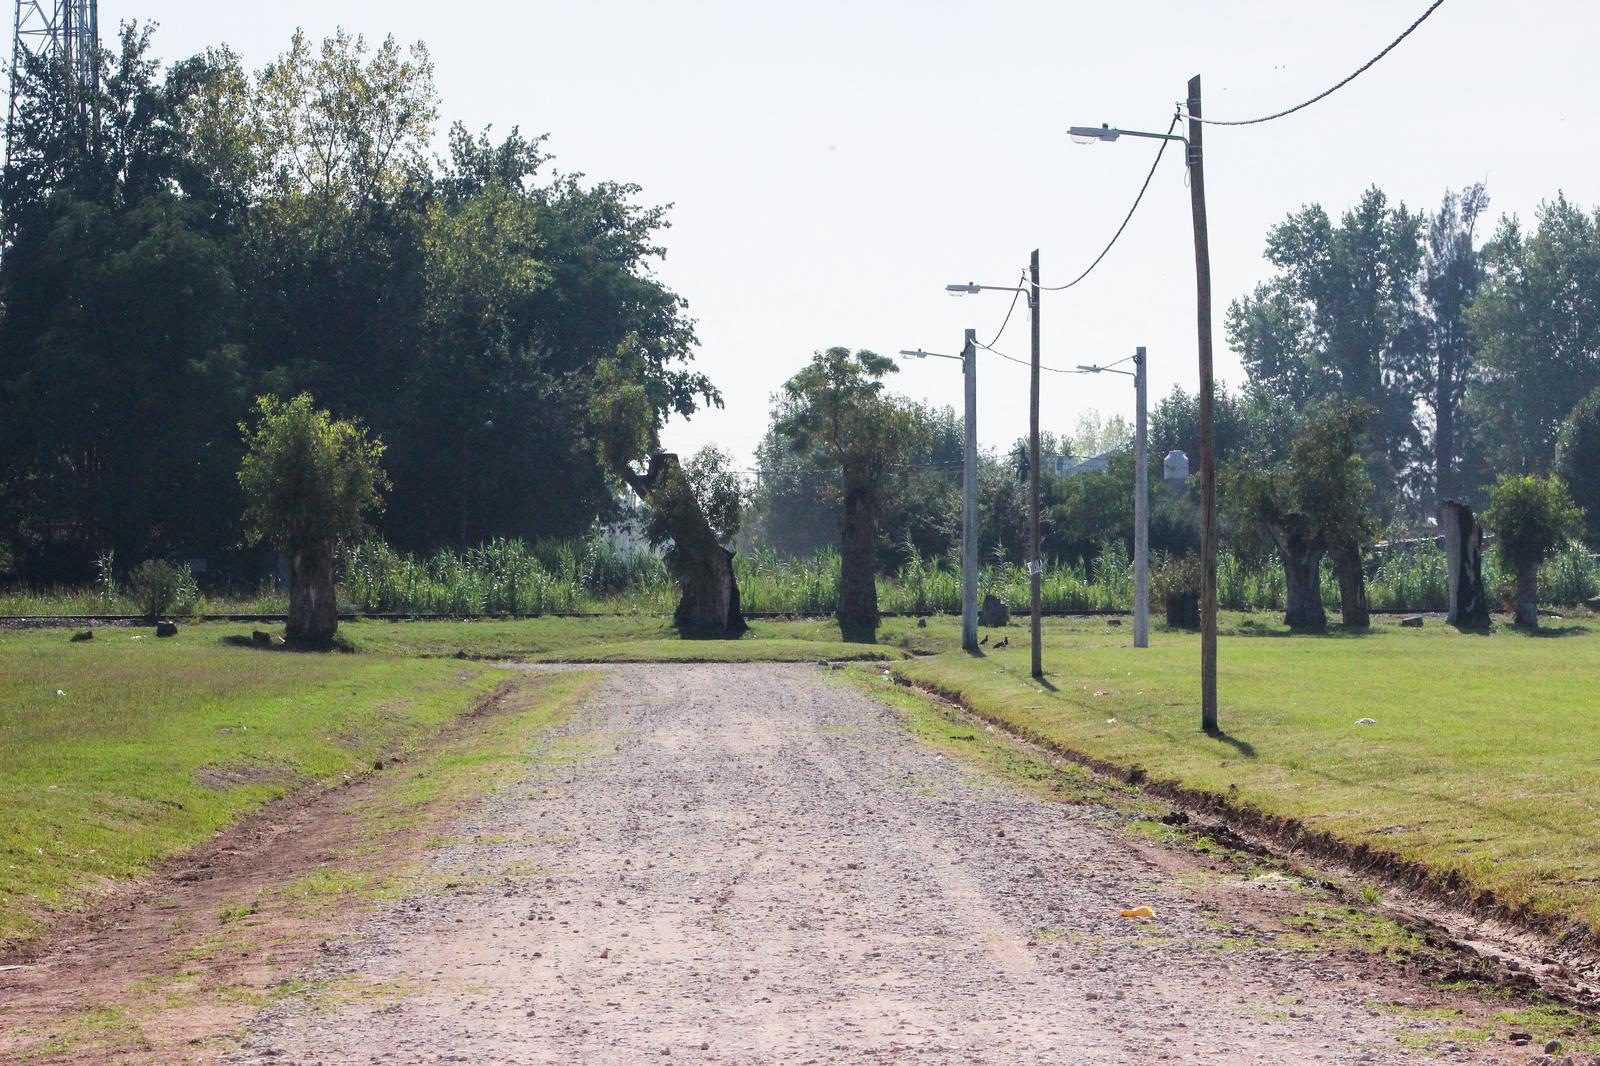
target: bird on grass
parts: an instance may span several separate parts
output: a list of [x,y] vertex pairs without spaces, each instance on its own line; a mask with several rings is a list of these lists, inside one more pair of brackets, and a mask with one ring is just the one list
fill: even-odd
[[994,646],[995,651],[1009,646],[1009,637],[1006,637],[997,642]]
[[979,644],[980,646],[987,645],[989,640],[989,635],[986,634],[980,639]]

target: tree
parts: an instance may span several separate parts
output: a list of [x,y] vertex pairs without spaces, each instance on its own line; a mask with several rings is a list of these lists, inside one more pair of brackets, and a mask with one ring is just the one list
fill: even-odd
[[929,434],[919,407],[883,394],[883,377],[897,369],[893,361],[870,351],[835,347],[815,353],[811,363],[786,382],[775,413],[777,426],[795,450],[841,472],[843,508],[838,618],[844,630],[874,630],[879,621],[876,590],[876,555],[884,501],[898,466],[918,445],[925,446]]
[[291,643],[323,645],[331,641],[338,627],[333,563],[337,548],[365,529],[367,516],[380,509],[388,482],[378,463],[385,448],[355,421],[337,419],[315,407],[311,395],[302,393],[286,403],[268,395],[256,400],[254,426],[241,422],[246,452],[237,476],[244,493],[246,534],[252,543],[266,541],[280,550],[289,563],[290,599],[285,636]]
[[[598,368],[589,402],[590,431],[604,465],[648,506],[650,518],[645,531],[652,544],[667,546],[665,560],[681,591],[674,621],[681,631],[696,635],[739,636],[746,628],[732,562],[733,552],[724,546],[678,457],[659,448],[659,432],[669,408],[669,394],[659,378],[652,379],[636,337]],[[717,393],[704,384],[706,402],[719,402]],[[645,472],[636,468],[643,461]]]
[[1230,306],[1227,319],[1229,341],[1241,354],[1251,387],[1298,410],[1314,399],[1339,396],[1366,403],[1372,412],[1370,425],[1382,455],[1393,472],[1405,469],[1415,458],[1422,441],[1415,417],[1418,395],[1415,370],[1417,281],[1421,260],[1421,218],[1401,205],[1391,208],[1382,191],[1373,186],[1335,226],[1323,208],[1314,204],[1292,215],[1267,234],[1267,257],[1279,274]]
[[1426,343],[1416,366],[1423,402],[1431,410],[1432,494],[1436,506],[1464,494],[1459,472],[1466,435],[1462,417],[1463,406],[1476,361],[1476,344],[1469,327],[1467,312],[1476,296],[1484,274],[1483,254],[1475,244],[1476,222],[1489,201],[1481,182],[1456,193],[1447,193],[1438,211],[1428,221],[1421,285],[1426,314],[1422,332]]
[[1295,482],[1295,495],[1327,549],[1340,585],[1341,621],[1344,626],[1366,628],[1371,621],[1365,586],[1364,561],[1365,549],[1379,530],[1368,502],[1374,491],[1361,452],[1368,411],[1362,404],[1332,400],[1312,406],[1303,417],[1304,428],[1291,447],[1289,467]]
[[744,481],[739,474],[731,454],[713,445],[706,445],[691,456],[684,469],[692,491],[715,536],[723,545],[729,545],[736,539],[743,521],[748,494]]
[[1569,414],[1558,437],[1556,470],[1569,487],[1575,501],[1584,512],[1587,537],[1591,544],[1600,544],[1600,387],[1581,399]]
[[1494,469],[1506,473],[1547,473],[1554,458],[1556,438],[1573,399],[1600,387],[1600,214],[1590,216],[1562,196],[1539,207],[1537,231],[1526,236],[1515,217],[1504,219],[1485,250],[1487,276],[1467,318],[1479,348],[1478,373],[1469,387],[1468,403]]
[[1503,565],[1515,572],[1515,625],[1530,629],[1537,628],[1537,574],[1539,565],[1552,553],[1576,534],[1581,527],[1582,516],[1560,478],[1531,475],[1503,475],[1490,490],[1490,504],[1485,514],[1485,522],[1496,534],[1498,551]]
[[1229,469],[1223,497],[1235,522],[1258,530],[1279,555],[1286,575],[1286,623],[1293,629],[1320,632],[1327,627],[1321,590],[1321,562],[1331,554],[1341,585],[1342,620],[1346,626],[1367,626],[1369,619],[1362,566],[1364,547],[1377,528],[1368,503],[1372,490],[1360,452],[1361,429],[1367,413],[1363,406],[1331,399],[1308,406],[1286,457],[1275,464],[1262,455],[1241,458]]

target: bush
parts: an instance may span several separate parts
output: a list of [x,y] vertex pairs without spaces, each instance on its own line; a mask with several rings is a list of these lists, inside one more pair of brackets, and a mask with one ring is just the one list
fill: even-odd
[[129,591],[143,618],[152,622],[164,617],[190,610],[199,605],[198,589],[191,573],[187,568],[163,560],[147,560],[134,568],[129,577]]

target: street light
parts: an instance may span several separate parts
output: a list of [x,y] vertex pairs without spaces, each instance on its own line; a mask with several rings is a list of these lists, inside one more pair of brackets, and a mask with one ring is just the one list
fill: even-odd
[[1028,292],[1031,315],[1030,410],[1029,455],[1030,487],[1030,558],[1028,566],[1030,582],[1031,675],[1038,680],[1043,678],[1041,628],[1042,566],[1040,559],[1040,442],[1039,419],[1040,387],[1040,291],[1039,251],[1035,249],[1030,256],[1030,284],[1025,288],[1017,286],[986,286],[973,283],[946,285],[946,292],[971,294],[986,291]]
[[1134,647],[1147,649],[1149,641],[1149,543],[1147,447],[1147,368],[1146,349],[1140,345],[1131,358],[1135,366],[1134,371],[1116,369],[1117,364],[1105,365],[1078,365],[1077,370],[1088,373],[1110,372],[1134,378],[1136,397],[1136,426],[1134,456],[1136,468],[1135,503],[1135,551]]
[[1219,731],[1217,693],[1217,558],[1216,463],[1214,443],[1214,392],[1209,251],[1202,152],[1201,80],[1198,74],[1188,82],[1186,111],[1189,117],[1187,136],[1115,129],[1106,125],[1098,127],[1071,127],[1068,132],[1076,143],[1114,142],[1121,136],[1184,141],[1189,178],[1196,270],[1198,362],[1199,366],[1198,392],[1201,478],[1201,553],[1202,559],[1201,640],[1202,727],[1213,735]]
[[965,421],[963,470],[962,604],[962,648],[975,653],[978,648],[977,588],[978,583],[977,509],[976,352],[975,331],[969,328],[965,332],[962,356],[955,356],[921,350],[902,350],[898,353],[905,358],[926,359],[930,357],[957,360],[964,365]]

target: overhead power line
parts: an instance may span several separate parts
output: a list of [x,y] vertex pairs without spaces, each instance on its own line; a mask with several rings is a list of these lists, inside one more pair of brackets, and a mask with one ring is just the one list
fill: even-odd
[[[1342,80],[1315,96],[1295,106],[1257,118],[1242,120],[1219,120],[1184,114],[1188,119],[1205,124],[1221,126],[1242,126],[1264,123],[1290,115],[1324,99],[1354,80],[1381,60],[1413,32],[1446,1],[1435,0],[1432,4],[1397,37],[1376,55]],[[1179,103],[1180,111],[1184,111],[1184,105]]]
[[[1032,364],[1030,360],[1014,357],[989,345],[978,343],[977,346],[1008,361],[1031,368]],[[1086,373],[1080,370],[1058,368],[1040,364],[1040,370],[1054,373],[1072,375]]]
[[[1067,283],[1055,286],[1039,286],[1041,291],[1061,291],[1072,288],[1088,277],[1099,265],[1124,233],[1148,189],[1169,141],[1163,139],[1148,171],[1133,202],[1121,223],[1107,244],[1083,272]],[[1015,293],[1000,327],[988,344],[978,344],[983,348],[994,352],[992,346],[1002,338],[1015,310],[1028,275],[1023,270],[1018,277],[1018,289]],[[1179,116],[1175,113],[1167,131],[1169,136],[1179,121]],[[1073,371],[1056,371],[1068,373]]]
[[[1060,291],[1072,288],[1084,280],[1092,273],[1120,239],[1141,203],[1170,141],[1163,139],[1137,195],[1121,223],[1107,244],[1083,272],[1067,283],[1056,286],[1040,286],[1041,291]],[[1171,135],[1179,120],[1179,114],[1175,112],[1166,134]]]

